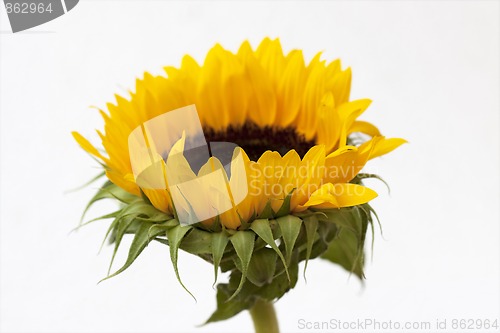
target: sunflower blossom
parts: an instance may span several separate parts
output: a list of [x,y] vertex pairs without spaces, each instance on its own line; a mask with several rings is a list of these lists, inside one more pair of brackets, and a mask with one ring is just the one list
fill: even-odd
[[[124,204],[121,210],[102,218],[114,218],[109,230],[116,252],[124,235],[130,233],[135,235],[127,261],[113,276],[127,268],[152,239],[168,244],[178,281],[177,250],[181,249],[199,256],[213,264],[216,277],[219,269],[232,272],[229,284],[218,284],[218,309],[208,321],[226,319],[245,309],[251,309],[259,300],[272,301],[280,297],[296,284],[298,263],[320,256],[349,270],[362,277],[364,239],[368,225],[372,225],[374,211],[368,203],[378,195],[362,184],[362,179],[372,175],[360,173],[369,160],[388,153],[407,141],[399,138],[385,138],[374,124],[358,119],[370,105],[370,99],[350,100],[351,70],[342,68],[340,60],[329,62],[322,60],[320,52],[307,64],[300,49],[284,53],[279,40],[265,38],[255,50],[245,41],[235,54],[216,44],[207,54],[202,65],[186,54],[178,68],[166,66],[164,75],[152,75],[148,73],[136,81],[135,90],[125,97],[115,95],[115,103],[108,103],[105,110],[100,110],[104,123],[104,130],[97,130],[103,149],[92,144],[78,132],[72,133],[79,145],[103,165],[108,181],[90,203],[105,198],[117,199]],[[138,129],[142,133],[147,123],[172,110],[196,110],[206,142],[230,142],[235,144],[232,163],[227,168],[216,155],[208,158],[197,168],[193,168],[185,155],[186,133],[162,134],[173,136],[173,145],[166,151],[151,151],[155,143],[148,142],[148,152],[156,164],[156,177],[165,182],[160,186],[151,186],[151,179],[138,177],[137,166],[145,161],[135,156],[131,141]],[[180,192],[176,194],[167,183],[194,181],[198,190],[189,197]],[[209,215],[210,211],[221,205],[221,196],[207,194],[210,189],[214,193],[233,191],[226,201],[227,209]],[[222,177],[208,185],[200,181],[203,177],[218,172]],[[182,215],[194,222],[187,225],[180,223]],[[243,188],[246,193],[237,200],[235,193]],[[182,206],[174,203],[181,195],[185,202]],[[357,137],[365,140],[355,145]],[[227,312],[228,303],[235,308]]]

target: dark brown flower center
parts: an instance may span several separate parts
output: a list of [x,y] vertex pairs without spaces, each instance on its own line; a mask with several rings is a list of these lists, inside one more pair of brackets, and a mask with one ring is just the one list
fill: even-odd
[[208,142],[231,142],[236,144],[245,150],[250,160],[257,161],[260,156],[267,150],[276,151],[283,156],[291,149],[295,149],[302,158],[311,147],[315,145],[315,140],[306,140],[304,136],[300,134],[292,127],[282,128],[272,127],[268,126],[264,127],[260,127],[251,122],[246,122],[244,125],[236,127],[230,126],[224,130],[215,130],[211,128],[204,128],[205,137]]

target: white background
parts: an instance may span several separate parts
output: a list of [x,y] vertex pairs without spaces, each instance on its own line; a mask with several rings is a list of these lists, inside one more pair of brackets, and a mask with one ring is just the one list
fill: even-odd
[[[196,304],[176,281],[166,246],[152,244],[126,273],[96,286],[96,282],[105,276],[112,248],[108,247],[96,255],[108,223],[101,222],[70,234],[97,185],[68,195],[64,192],[83,183],[98,172],[96,164],[73,142],[69,131],[76,130],[95,138],[93,130],[103,126],[96,110],[88,106],[104,107],[115,93],[124,94],[145,70],[159,74],[163,65],[179,65],[182,54],[189,53],[202,62],[205,52],[217,42],[234,51],[245,38],[255,46],[265,36],[280,37],[285,49],[302,48],[308,58],[324,49],[323,59],[341,58],[344,66],[353,67],[352,99],[368,97],[375,101],[362,118],[375,122],[387,136],[407,138],[411,143],[372,163],[368,170],[379,173],[391,184],[391,196],[380,182],[369,183],[381,194],[373,203],[383,223],[384,237],[377,233],[373,260],[367,264],[367,279],[364,286],[341,269],[320,260],[309,263],[307,285],[302,278],[297,287],[276,304],[282,332],[300,332],[298,321],[358,320],[429,321],[458,319],[499,319],[499,7],[498,1],[388,1],[204,2],[138,1],[81,1],[72,11],[60,18],[24,33],[11,34],[4,8],[0,10],[1,104],[1,213],[0,330],[4,332],[252,332],[252,324],[246,312],[228,321],[197,328],[215,308],[212,267],[185,252],[180,255],[180,271],[185,283],[198,298]],[[97,216],[114,208],[112,204],[100,204],[88,216]],[[122,251],[117,263],[125,259]]]

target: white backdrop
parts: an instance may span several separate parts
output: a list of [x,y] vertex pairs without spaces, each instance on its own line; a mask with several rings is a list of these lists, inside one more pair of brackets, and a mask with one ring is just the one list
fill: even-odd
[[[212,267],[193,256],[180,254],[180,271],[186,285],[198,297],[196,304],[176,281],[166,247],[154,244],[122,275],[97,285],[106,272],[112,249],[106,246],[100,255],[96,255],[108,222],[100,222],[69,235],[96,186],[69,194],[64,192],[81,184],[97,173],[97,166],[73,141],[69,132],[75,129],[91,136],[103,123],[92,105],[103,107],[117,93],[125,93],[145,70],[159,74],[163,65],[179,65],[182,54],[189,53],[201,61],[209,48],[217,42],[234,51],[245,38],[255,46],[265,36],[280,37],[285,50],[302,47],[309,60],[317,51],[324,50],[324,60],[339,58],[353,69],[352,99],[368,97],[375,101],[362,118],[375,122],[387,136],[404,137],[411,142],[394,153],[373,162],[367,170],[381,174],[391,185],[391,196],[379,182],[370,183],[380,194],[373,204],[382,220],[384,237],[377,233],[373,261],[367,264],[367,279],[364,286],[340,269],[320,260],[309,263],[307,285],[302,278],[297,287],[276,304],[282,332],[302,332],[298,320],[315,321],[373,319],[380,321],[417,322],[447,319],[450,332],[452,319],[499,319],[499,40],[499,1],[360,1],[191,2],[137,1],[82,1],[72,11],[62,17],[24,33],[11,34],[4,8],[0,10],[1,122],[0,332],[252,332],[252,324],[246,312],[228,321],[197,328],[215,308],[215,293],[212,289]],[[114,208],[101,203],[88,216],[97,216]],[[117,263],[125,258],[122,251]]]

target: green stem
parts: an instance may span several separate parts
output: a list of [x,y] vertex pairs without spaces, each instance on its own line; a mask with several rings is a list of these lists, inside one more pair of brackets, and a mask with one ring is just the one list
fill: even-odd
[[269,302],[260,299],[256,301],[253,307],[249,310],[254,324],[255,329],[255,333],[279,333],[279,328],[275,310],[273,304]]

